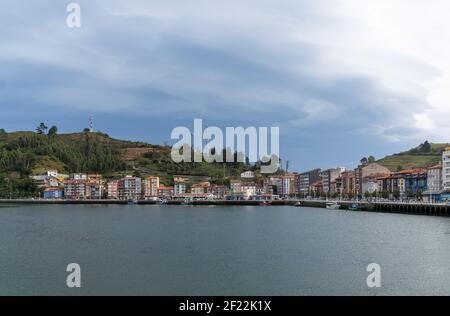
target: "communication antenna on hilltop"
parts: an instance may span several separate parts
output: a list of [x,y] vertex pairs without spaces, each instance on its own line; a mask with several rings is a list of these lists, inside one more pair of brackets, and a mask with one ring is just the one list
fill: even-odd
[[92,114],[90,114],[89,119],[89,130],[92,134],[93,130],[93,121],[94,119]]

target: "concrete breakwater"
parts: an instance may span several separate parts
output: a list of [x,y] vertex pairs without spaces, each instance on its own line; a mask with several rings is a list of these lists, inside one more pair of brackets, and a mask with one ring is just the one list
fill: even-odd
[[[395,202],[358,202],[360,211],[375,212],[394,213],[439,216],[450,216],[450,205],[446,204],[403,203]],[[4,199],[0,201],[0,206],[22,204],[70,205],[126,205],[129,201],[113,200],[44,200],[38,199],[34,200],[30,199],[12,199],[14,200]],[[261,205],[262,201],[242,201],[220,200],[205,200],[203,201],[194,201],[191,205],[198,206],[257,206]],[[306,207],[325,208],[327,201],[304,200],[280,200],[270,202],[270,206],[291,206]],[[341,209],[348,209],[357,202],[353,201],[336,201],[341,205]],[[157,201],[138,201],[137,205],[156,205],[161,204]],[[167,201],[167,205],[184,205],[183,201],[179,200]]]

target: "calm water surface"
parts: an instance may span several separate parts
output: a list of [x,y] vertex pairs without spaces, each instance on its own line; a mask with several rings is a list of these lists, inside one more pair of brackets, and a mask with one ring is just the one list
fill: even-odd
[[[129,206],[56,206],[23,206],[0,209],[0,295],[262,295],[413,295],[450,294],[450,219],[446,218],[337,211],[309,208],[279,207],[211,207]],[[73,262],[80,264],[82,271],[82,289],[66,288],[66,266]],[[382,288],[374,290],[366,286],[366,266],[372,262],[382,266]]]

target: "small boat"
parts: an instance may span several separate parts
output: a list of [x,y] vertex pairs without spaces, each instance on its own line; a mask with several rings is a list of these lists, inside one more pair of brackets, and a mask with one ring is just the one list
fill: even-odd
[[183,202],[182,201],[182,205],[193,205],[193,199],[191,198],[185,198]]
[[301,207],[302,205],[302,203],[301,202],[297,202],[293,205],[296,207]]
[[137,205],[138,203],[139,202],[135,199],[128,199],[128,205]]
[[352,204],[348,209],[348,210],[353,211],[357,211],[361,209],[359,205],[357,204]]
[[337,210],[340,209],[341,205],[335,202],[327,202],[326,204],[326,208],[329,209]]
[[261,206],[271,206],[271,202],[267,201],[262,201],[258,204]]
[[160,201],[160,205],[167,205],[168,203],[169,202],[165,199],[164,199]]

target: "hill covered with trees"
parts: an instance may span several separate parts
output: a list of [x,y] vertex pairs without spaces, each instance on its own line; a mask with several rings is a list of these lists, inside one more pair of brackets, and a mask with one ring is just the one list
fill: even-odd
[[119,177],[130,174],[143,177],[150,175],[157,175],[161,177],[161,182],[168,185],[173,184],[173,175],[189,175],[209,177],[214,183],[227,183],[232,178],[247,170],[256,170],[257,166],[244,163],[176,163],[172,161],[170,154],[172,148],[165,146],[153,145],[141,142],[134,142],[115,139],[101,132],[91,132],[87,129],[80,133],[64,134],[58,134],[58,127],[47,128],[42,122],[34,132],[16,132],[8,133],[4,130],[0,129],[0,198],[36,196],[38,190],[30,179],[31,175],[43,174],[47,169],[56,169],[61,173],[101,173],[107,178]]

